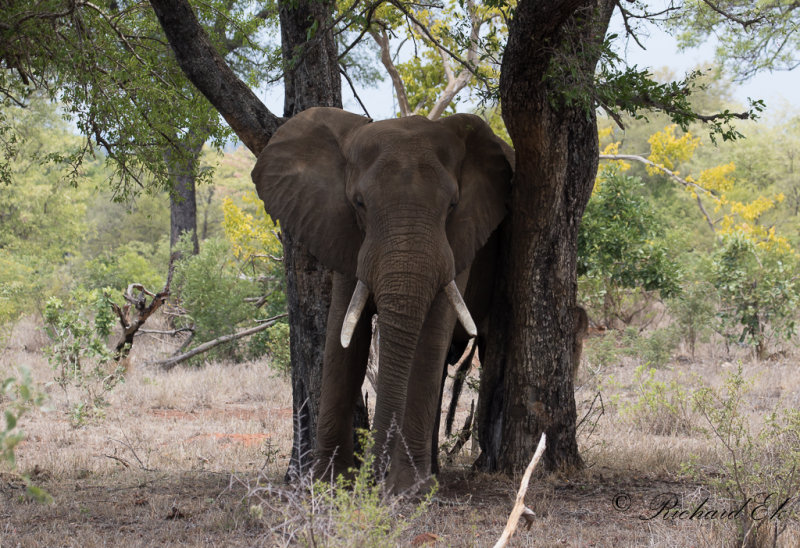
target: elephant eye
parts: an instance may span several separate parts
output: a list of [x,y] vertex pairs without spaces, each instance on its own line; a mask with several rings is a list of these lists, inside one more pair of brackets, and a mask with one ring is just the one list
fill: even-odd
[[354,201],[355,199],[355,204],[360,208],[364,208],[364,204],[363,199],[361,195],[356,195]]

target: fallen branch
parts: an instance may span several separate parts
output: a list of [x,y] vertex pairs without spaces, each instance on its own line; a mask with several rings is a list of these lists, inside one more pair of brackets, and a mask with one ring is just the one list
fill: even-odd
[[525,515],[529,523],[533,516],[533,512],[525,507],[524,499],[532,473],[545,450],[546,444],[546,435],[542,433],[538,446],[525,472],[521,482],[520,487],[517,493],[515,503],[504,530],[500,538],[494,546],[494,548],[501,548],[505,547],[516,529],[521,516]]
[[[170,286],[174,270],[176,254],[173,254],[170,259],[167,278],[164,288],[159,292],[155,294],[147,290],[141,283],[131,283],[123,296],[127,303],[121,308],[115,303],[111,303],[111,307],[118,317],[122,328],[122,336],[115,346],[115,360],[119,361],[125,358],[129,353],[136,334],[151,315],[165,303],[170,294]],[[131,305],[135,308],[137,315],[135,320],[130,319]],[[150,304],[146,304],[148,296],[152,297]],[[134,290],[138,290],[138,295],[134,296]]]
[[276,323],[280,319],[287,316],[286,313],[270,318],[259,325],[234,334],[226,335],[200,345],[186,353],[160,361],[155,362],[151,362],[147,365],[153,365],[161,367],[164,370],[170,370],[178,364],[195,356],[204,353],[221,344],[239,339],[262,331]]
[[155,334],[175,336],[175,335],[186,332],[194,332],[194,327],[183,327],[172,330],[157,330],[139,329],[138,333],[147,334]]

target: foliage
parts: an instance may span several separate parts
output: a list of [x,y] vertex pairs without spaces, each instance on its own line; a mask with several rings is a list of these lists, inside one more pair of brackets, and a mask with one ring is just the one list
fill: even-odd
[[323,512],[317,519],[322,518],[333,529],[326,539],[334,546],[381,546],[390,547],[399,545],[403,534],[414,520],[424,513],[430,505],[436,489],[429,491],[408,517],[400,518],[392,511],[392,506],[382,484],[374,480],[373,474],[376,458],[372,451],[371,436],[362,434],[362,463],[359,469],[353,471],[353,478],[348,480],[339,475],[333,483],[322,481],[315,482],[314,488]]
[[684,387],[685,382],[673,379],[668,383],[656,379],[656,369],[642,365],[636,368],[633,383],[637,398],[631,403],[620,403],[620,414],[628,420],[638,429],[646,433],[657,435],[670,435],[689,434],[693,429],[694,418],[692,414],[691,400],[692,392]]
[[776,338],[791,339],[796,331],[796,311],[800,296],[800,279],[797,274],[800,267],[796,254],[770,242],[756,243],[748,234],[732,233],[723,236],[712,257],[710,280],[718,290],[721,305],[719,316],[722,332],[732,341],[753,345],[760,360],[767,357],[770,342]]
[[741,79],[747,79],[762,70],[790,70],[796,67],[799,58],[800,42],[795,32],[800,14],[797,4],[792,2],[770,1],[754,2],[750,0],[716,0],[712,1],[686,0],[683,5],[670,19],[670,28],[678,33],[679,45],[684,49],[696,47],[712,35],[717,40],[716,57],[728,71]]
[[[3,28],[15,30],[0,35],[4,58],[10,61],[0,73],[0,87],[6,100],[26,105],[31,89],[41,89],[62,103],[65,115],[71,118],[86,140],[67,154],[50,152],[48,158],[69,163],[73,167],[67,178],[77,184],[81,165],[100,147],[115,174],[113,185],[118,196],[132,194],[147,186],[169,187],[169,166],[182,164],[192,156],[188,143],[206,140],[209,135],[219,148],[229,135],[229,131],[205,98],[189,83],[176,63],[153,11],[146,3],[124,1],[103,5],[62,0],[44,0],[31,5],[26,2],[10,2],[0,10]],[[195,5],[200,19],[210,30],[212,44],[228,56],[232,66],[252,84],[265,75],[259,68],[270,55],[270,51],[254,39],[264,27],[268,9],[254,15],[249,4],[216,0]],[[6,163],[11,160],[25,139],[0,116],[0,133],[8,144],[5,148]]]
[[697,342],[704,340],[711,331],[717,308],[715,287],[705,277],[705,272],[697,272],[701,269],[696,269],[685,277],[681,293],[668,300],[668,309],[677,333],[688,343],[692,357],[694,359]]
[[277,494],[289,503],[283,523],[274,528],[281,530],[284,539],[290,539],[291,543],[306,546],[348,547],[352,546],[391,547],[400,545],[413,522],[429,510],[436,491],[435,486],[408,509],[403,497],[397,497],[386,492],[382,482],[375,481],[376,458],[372,450],[374,442],[370,433],[360,431],[362,452],[359,456],[362,464],[359,468],[350,470],[349,479],[342,475],[330,480],[311,480],[307,477],[302,479],[301,484],[296,491],[289,492],[269,486],[259,486],[249,490],[250,499],[258,502],[250,506],[249,515],[258,519],[265,519],[263,507],[274,508],[264,495]]
[[149,288],[161,288],[164,284],[164,274],[158,271],[155,266],[147,256],[150,252],[149,246],[139,242],[134,241],[125,243],[113,251],[103,253],[86,262],[83,267],[86,285],[90,287],[106,287],[122,291],[131,283],[140,283]]
[[278,322],[264,331],[252,336],[248,343],[248,354],[255,357],[263,356],[265,354],[269,356],[271,367],[284,376],[289,376],[291,371],[290,340],[290,336],[289,325],[284,322]]
[[[193,341],[198,344],[212,340],[232,332],[237,325],[253,317],[252,307],[243,300],[252,294],[253,288],[252,282],[239,276],[240,270],[233,260],[228,242],[220,239],[207,239],[197,255],[191,255],[192,243],[189,235],[183,235],[178,249],[183,251],[182,257],[176,264],[172,287],[175,294],[179,296],[181,305],[186,311],[188,315],[180,320],[181,326],[193,326],[195,334]],[[235,356],[235,347],[224,344],[220,351],[222,356],[231,357]]]
[[[20,368],[19,372],[20,378],[9,377],[0,382],[0,408],[3,412],[4,422],[3,428],[0,432],[0,464],[8,464],[13,467],[16,463],[15,452],[16,447],[25,437],[24,433],[19,427],[19,421],[21,417],[33,409],[40,408],[44,400],[44,394],[38,391],[27,369]],[[39,502],[44,503],[52,502],[52,498],[46,491],[34,485],[27,477],[23,477],[26,484],[26,491],[30,497]]]
[[71,406],[72,421],[75,426],[79,426],[89,419],[103,417],[103,408],[108,405],[105,396],[118,383],[124,380],[124,369],[114,360],[114,356],[107,344],[115,319],[111,307],[111,289],[89,291],[75,290],[66,303],[56,297],[51,297],[47,302],[44,313],[45,330],[52,343],[45,350],[50,364],[56,373],[55,380],[68,396],[68,387],[72,386],[79,390],[79,399]]
[[8,377],[0,385],[0,401],[2,405],[5,422],[4,428],[0,433],[0,460],[15,465],[15,448],[24,438],[24,434],[18,427],[19,419],[30,410],[42,406],[44,395],[37,391],[31,378],[30,373],[26,368],[19,371],[20,378]]
[[[719,459],[722,473],[708,476],[696,467],[688,465],[690,471],[708,481],[726,496],[742,503],[749,501],[754,505],[742,512],[738,540],[738,545],[752,545],[744,542],[748,537],[756,539],[757,545],[774,545],[789,520],[798,514],[796,504],[788,504],[779,508],[784,501],[795,496],[800,486],[800,412],[791,409],[780,412],[776,409],[768,414],[760,428],[754,429],[744,409],[745,400],[750,384],[743,376],[741,366],[726,377],[723,390],[704,388],[694,393],[693,405],[708,426],[701,431],[711,441]],[[780,518],[766,520],[751,512],[752,507],[761,503],[768,505],[770,514],[780,509]]]
[[591,199],[585,211],[578,238],[578,275],[599,280],[594,299],[602,299],[604,314],[608,322],[611,317],[621,317],[621,300],[626,292],[641,289],[648,291],[658,291],[662,296],[667,297],[679,291],[680,274],[678,265],[669,255],[667,246],[663,242],[663,224],[640,192],[642,185],[641,179],[624,175],[616,165],[607,164],[600,173]]
[[614,332],[610,332],[601,337],[593,337],[588,339],[585,343],[586,358],[590,363],[605,369],[619,364],[622,354],[617,344],[617,340]]
[[643,360],[648,365],[654,368],[662,368],[670,361],[679,339],[679,333],[672,326],[651,330],[646,336],[637,335],[633,341],[632,352]]

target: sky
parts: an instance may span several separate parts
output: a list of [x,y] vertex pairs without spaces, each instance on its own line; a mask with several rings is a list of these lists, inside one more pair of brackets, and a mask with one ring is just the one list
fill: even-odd
[[[618,54],[630,64],[650,68],[654,71],[667,67],[679,78],[689,71],[701,65],[714,62],[714,44],[710,43],[684,52],[678,52],[677,40],[653,24],[642,25],[639,38],[647,50],[642,50],[634,41],[620,42]],[[800,110],[800,69],[791,71],[762,72],[744,84],[733,84],[733,96],[742,106],[746,106],[748,97],[765,100],[767,108],[762,117],[769,120],[771,113],[776,115],[789,109]],[[359,89],[359,94],[371,117],[376,120],[392,117],[395,112],[391,83],[388,77],[375,88]],[[283,113],[283,90],[278,86],[261,95],[270,110],[277,113]],[[344,109],[363,114],[362,109],[353,97],[348,85],[343,81]],[[614,17],[609,30],[624,38],[625,33],[619,16]],[[469,111],[471,105],[461,104],[458,111]]]

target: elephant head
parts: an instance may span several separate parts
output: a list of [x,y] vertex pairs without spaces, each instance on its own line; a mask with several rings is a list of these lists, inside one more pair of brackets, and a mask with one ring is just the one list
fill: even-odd
[[434,122],[418,116],[376,122],[335,108],[315,108],[302,112],[280,127],[259,157],[252,176],[267,210],[327,267],[358,281],[343,324],[327,328],[340,330],[342,346],[348,346],[354,325],[370,296],[377,309],[381,336],[379,382],[374,424],[377,445],[385,439],[393,421],[403,421],[412,362],[420,356],[416,345],[432,304],[440,293],[447,294],[467,332],[475,335],[475,325],[453,280],[468,268],[476,254],[505,215],[512,171],[503,144],[477,115],[458,114]]

